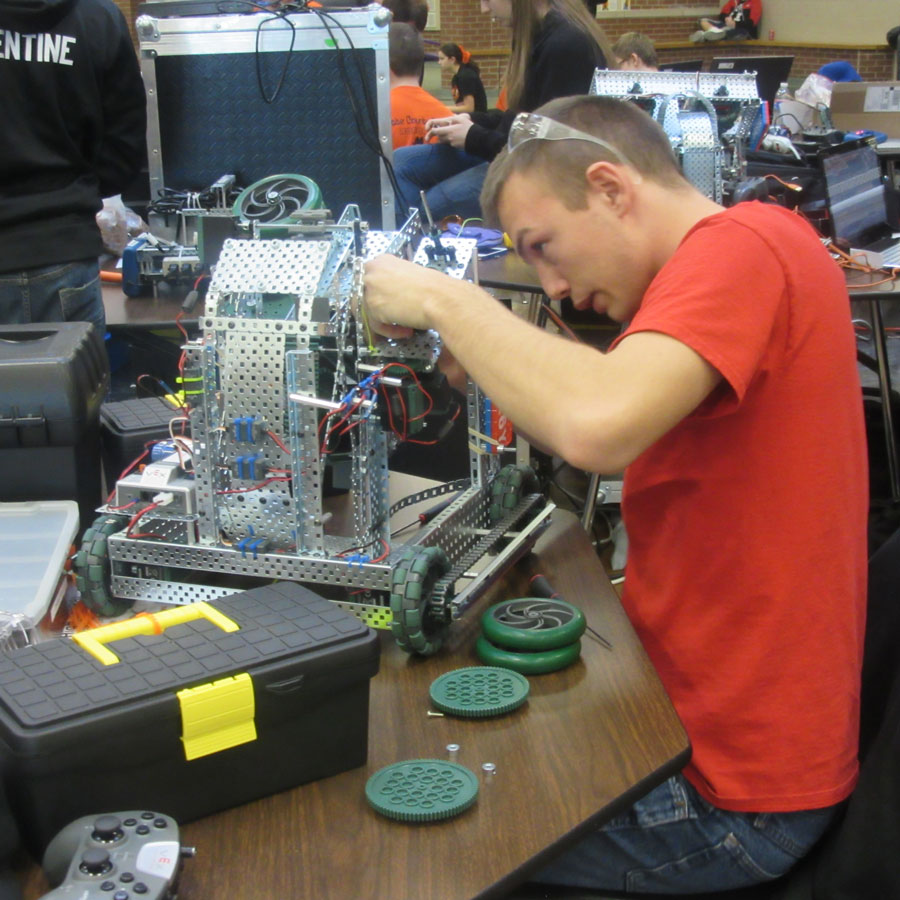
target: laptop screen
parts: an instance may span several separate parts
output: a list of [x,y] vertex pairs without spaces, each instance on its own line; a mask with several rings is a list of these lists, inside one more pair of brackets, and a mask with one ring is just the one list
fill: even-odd
[[867,233],[887,224],[885,194],[880,165],[875,148],[869,144],[850,146],[846,151],[823,154],[820,160],[824,176],[834,237],[845,239],[851,243],[858,243],[860,238]]
[[751,57],[714,57],[711,62],[709,71],[730,73],[743,72],[755,72],[759,97],[771,105],[779,86],[783,82],[787,82],[794,58],[793,56],[773,56]]

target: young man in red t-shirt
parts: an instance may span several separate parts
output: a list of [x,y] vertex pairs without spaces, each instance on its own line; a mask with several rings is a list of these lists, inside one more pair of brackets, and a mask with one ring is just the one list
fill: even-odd
[[428,120],[450,116],[450,109],[419,85],[419,78],[424,60],[424,46],[420,33],[409,23],[391,23],[389,34],[390,100],[393,148],[425,143],[425,125]]
[[685,726],[694,748],[691,764],[560,857],[538,876],[543,881],[604,889],[690,893],[734,888],[773,878],[788,870],[816,841],[856,782],[860,674],[865,612],[867,480],[863,417],[848,299],[843,276],[808,223],[781,207],[745,202],[725,211],[684,180],[662,128],[636,107],[604,96],[559,99],[514,122],[508,147],[491,166],[481,200],[487,217],[498,217],[523,258],[535,266],[546,294],[628,324],[607,354],[540,330],[513,315],[479,288],[387,256],[366,265],[366,303],[370,322],[385,335],[402,336],[411,328],[435,328],[456,360],[524,433],[580,469],[625,473],[623,513],[631,543],[623,603]]

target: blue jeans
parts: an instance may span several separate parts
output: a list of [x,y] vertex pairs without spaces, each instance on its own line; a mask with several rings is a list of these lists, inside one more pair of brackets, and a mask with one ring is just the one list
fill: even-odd
[[436,143],[402,147],[394,151],[393,165],[401,195],[396,208],[397,225],[406,220],[409,207],[420,208],[420,191],[425,191],[427,205],[436,224],[447,215],[459,215],[464,219],[481,217],[479,196],[489,164],[482,159],[456,149],[447,144]]
[[636,802],[627,812],[609,821],[537,873],[532,881],[602,890],[686,894],[733,889],[771,880],[787,872],[815,843],[831,821],[838,807],[790,813],[740,813],[721,810],[707,803],[679,773]]
[[105,315],[100,284],[98,263],[96,258],[0,274],[0,322],[7,324],[24,324],[44,322],[90,321],[102,336],[105,332]]

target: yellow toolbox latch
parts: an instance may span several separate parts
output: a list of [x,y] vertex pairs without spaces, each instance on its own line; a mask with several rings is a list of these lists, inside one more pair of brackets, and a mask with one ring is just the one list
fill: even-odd
[[247,672],[177,692],[182,717],[182,738],[186,759],[191,760],[255,740],[257,736],[255,725],[255,702],[252,680]]

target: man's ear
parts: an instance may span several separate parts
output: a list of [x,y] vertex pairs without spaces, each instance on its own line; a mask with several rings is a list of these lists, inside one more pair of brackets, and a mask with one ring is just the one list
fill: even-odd
[[631,207],[633,200],[633,195],[635,184],[623,166],[605,161],[598,161],[591,164],[586,170],[585,175],[589,195],[594,195],[613,211],[620,213]]

